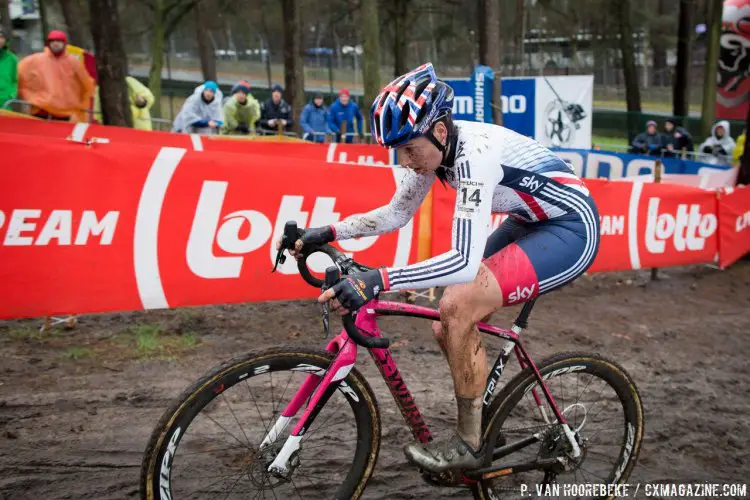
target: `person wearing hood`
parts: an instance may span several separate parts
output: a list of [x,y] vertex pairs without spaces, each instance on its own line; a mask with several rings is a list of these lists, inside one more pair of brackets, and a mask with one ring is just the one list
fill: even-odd
[[[154,102],[154,97],[150,89],[135,78],[130,75],[125,78],[128,90],[128,98],[130,105],[131,113],[133,120],[133,128],[140,130],[151,131],[153,128],[150,113],[150,109]],[[103,121],[101,110],[100,90],[98,87],[95,95],[94,112],[94,117],[99,122]]]
[[631,152],[637,154],[645,154],[653,156],[660,156],[662,148],[664,147],[662,135],[657,132],[657,124],[654,120],[649,120],[646,125],[646,131],[638,135],[633,139],[632,144]]
[[290,130],[293,125],[292,112],[292,107],[282,98],[283,88],[277,84],[272,87],[272,97],[262,103],[261,108],[261,118],[259,122],[259,129],[266,134],[272,134],[277,133],[279,124],[282,126],[285,132]]
[[323,97],[322,93],[317,93],[311,101],[305,107],[302,112],[300,119],[300,123],[304,132],[303,139],[322,144],[325,140],[325,134],[332,133],[328,125],[329,116],[328,111],[323,104]]
[[173,123],[173,132],[179,132],[194,133],[204,135],[218,133],[219,129],[223,124],[223,117],[221,101],[223,96],[216,82],[209,80],[195,89],[192,95],[188,97]]
[[668,156],[679,156],[682,151],[693,152],[694,146],[692,138],[689,132],[683,127],[678,125],[675,119],[667,119],[664,124],[663,143],[666,150],[665,155]]
[[728,163],[728,159],[732,156],[736,145],[734,140],[730,137],[730,126],[728,120],[720,120],[712,127],[711,134],[699,147],[700,152],[713,156]]
[[47,45],[42,52],[30,55],[21,60],[18,66],[18,93],[20,98],[32,104],[31,114],[43,118],[89,122],[88,114],[95,88],[95,82],[88,73],[81,61],[67,53],[67,37],[63,31],[53,30],[47,35]]
[[342,127],[345,127],[346,138],[344,142],[351,143],[353,138],[352,134],[354,131],[353,125],[356,118],[357,125],[357,131],[360,138],[363,138],[363,118],[358,105],[352,100],[348,89],[344,88],[339,92],[339,98],[331,106],[329,110],[329,126],[337,135],[337,142],[341,142]]
[[733,166],[737,165],[741,162],[745,147],[747,130],[743,128],[743,131],[737,139],[736,144],[732,158],[732,164]]
[[221,133],[225,135],[235,135],[248,134],[255,131],[256,124],[260,117],[260,106],[258,102],[250,93],[250,86],[249,82],[243,80],[234,85],[232,89],[232,95],[225,103],[223,108],[225,121],[221,129]]
[[18,61],[17,56],[8,48],[8,37],[0,26],[0,108],[2,108],[5,102],[17,98],[18,69],[17,71]]

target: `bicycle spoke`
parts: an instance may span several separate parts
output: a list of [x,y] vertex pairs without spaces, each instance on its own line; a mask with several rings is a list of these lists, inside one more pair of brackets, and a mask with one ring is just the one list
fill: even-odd
[[284,398],[292,379],[293,378],[291,374],[290,374],[284,389],[279,399],[277,404],[273,410],[274,414],[278,412],[282,402],[283,402]]
[[231,404],[225,394],[227,393],[223,392],[222,391],[222,396],[224,400],[227,404],[230,411],[241,431],[247,443],[248,447],[250,447],[250,441],[242,426],[233,409]]
[[243,473],[235,481],[227,492],[223,499],[224,500],[226,500],[239,482],[244,474],[244,470]]
[[268,426],[267,426],[258,406],[257,402],[249,385],[248,379],[245,379],[245,384],[248,390],[248,392],[255,406],[262,423],[263,427],[264,427],[265,435],[268,435]]
[[224,427],[220,424],[212,417],[207,413],[201,413],[201,415],[209,420],[223,430],[233,438],[239,443],[246,449],[250,449],[249,444],[244,443],[238,438],[231,433]]

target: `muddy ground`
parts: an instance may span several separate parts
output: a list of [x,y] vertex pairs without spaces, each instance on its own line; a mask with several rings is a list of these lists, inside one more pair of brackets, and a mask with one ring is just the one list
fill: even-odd
[[[152,428],[173,397],[214,364],[247,350],[286,342],[322,346],[318,306],[309,301],[211,307],[166,311],[82,316],[76,329],[38,333],[39,320],[0,322],[0,499],[133,498],[138,496],[139,465]],[[650,283],[647,272],[607,274],[582,278],[567,288],[539,300],[525,337],[535,358],[565,350],[595,351],[616,359],[634,376],[644,400],[646,429],[641,457],[630,482],[657,481],[693,482],[697,481],[750,482],[750,369],[750,262],[742,261],[725,272],[704,266],[661,271],[662,280]],[[453,423],[454,405],[448,371],[424,321],[386,318],[381,327],[395,342],[394,355],[428,422],[444,430]],[[466,496],[464,492],[429,488],[405,462],[400,447],[410,436],[382,381],[370,379],[380,403],[384,434],[378,465],[364,498],[430,498]],[[369,376],[376,373],[368,356],[361,356],[357,366]],[[516,309],[494,315],[494,323],[508,326]]]

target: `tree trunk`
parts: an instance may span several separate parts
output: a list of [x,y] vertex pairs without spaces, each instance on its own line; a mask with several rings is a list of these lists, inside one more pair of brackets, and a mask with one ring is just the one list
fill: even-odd
[[[284,56],[285,89],[286,97],[292,108],[292,112],[295,117],[300,114],[305,103],[304,88],[304,73],[302,61],[301,32],[300,14],[298,0],[282,0],[282,14],[285,21],[283,35],[284,46],[283,50]],[[295,119],[295,131],[299,133],[301,129],[299,119]]]
[[38,3],[40,18],[42,40],[42,44],[46,46],[46,39],[49,32],[49,27],[47,13],[45,5],[45,0],[38,0]]
[[118,0],[89,0],[91,23],[91,30],[96,56],[96,64],[99,81],[99,90],[102,115],[104,124],[109,125],[128,126],[132,127],[133,121],[131,113],[127,85],[125,80],[128,66],[121,33],[118,9]]
[[[500,41],[500,21],[499,4],[497,0],[480,0],[478,7],[479,18],[478,27],[480,42],[480,47],[479,60],[480,64],[488,66],[494,70],[495,74],[493,85],[493,99],[495,103],[501,103],[501,89],[500,72],[501,64]],[[502,107],[495,109],[493,114],[495,124],[502,125]]]
[[408,41],[406,34],[409,27],[407,23],[407,8],[408,0],[394,0],[396,12],[395,18],[394,57],[394,78],[404,74],[408,71],[406,59],[406,49]]
[[516,53],[513,68],[513,77],[521,73],[523,69],[524,45],[523,46],[525,35],[526,25],[525,4],[525,0],[517,0],[516,11],[516,34],[515,49]]
[[7,44],[10,46],[12,38],[12,20],[10,16],[9,0],[0,0],[0,15],[2,18],[2,27],[6,34],[7,38]]
[[716,89],[717,87],[716,82],[722,22],[722,15],[723,3],[719,0],[713,0],[710,4],[707,49],[705,63],[705,70],[702,101],[701,132],[704,138],[709,135],[715,119]]
[[667,13],[667,0],[658,0],[656,13],[657,17],[657,28],[653,30],[650,36],[653,59],[653,69],[651,83],[652,86],[664,86],[668,84],[667,66],[666,39],[667,35],[661,21]]
[[673,91],[673,115],[677,117],[685,116],[689,116],[689,75],[691,55],[692,19],[692,11],[694,7],[694,0],[680,0],[678,34],[677,58]]
[[196,38],[202,71],[204,80],[217,80],[216,59],[213,46],[209,37],[208,20],[207,16],[210,15],[202,4],[199,2],[195,9],[196,31]]
[[150,110],[152,117],[158,118],[162,117],[161,108],[161,76],[163,65],[164,39],[164,21],[162,16],[163,8],[163,0],[154,0],[154,22],[151,37],[151,45],[150,49],[151,65],[149,73],[149,87],[154,97],[154,103]]
[[637,69],[635,62],[631,18],[631,9],[630,0],[617,0],[617,19],[619,30],[619,40],[626,91],[626,98],[628,117],[628,135],[629,143],[640,130],[641,101]]
[[369,111],[370,106],[376,97],[380,89],[380,75],[379,71],[380,51],[380,28],[378,18],[378,7],[377,0],[361,0],[361,15],[363,39],[363,62],[362,66],[364,87],[364,101],[362,107],[363,111]]
[[[744,151],[740,159],[740,168],[737,180],[737,185],[750,185],[750,148],[748,145],[746,140]],[[748,106],[747,111],[745,131],[750,131],[750,106]]]
[[85,48],[90,48],[89,41],[82,9],[79,0],[59,0],[64,19],[67,27],[67,33],[70,43],[77,46]]

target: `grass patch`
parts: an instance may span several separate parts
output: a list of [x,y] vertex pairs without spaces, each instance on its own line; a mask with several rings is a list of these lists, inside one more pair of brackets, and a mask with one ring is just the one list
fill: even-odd
[[610,150],[618,152],[626,152],[629,146],[627,137],[613,137],[594,135],[592,137],[592,145],[597,146],[605,150]]
[[172,359],[183,351],[197,346],[200,342],[198,335],[193,332],[188,332],[177,334],[166,331],[158,324],[139,324],[114,337],[112,341],[131,349],[138,357]]
[[136,341],[136,348],[139,353],[146,355],[151,354],[161,349],[162,347],[159,337],[161,333],[159,325],[145,324],[143,325],[137,325],[134,330]]
[[45,334],[41,333],[38,328],[31,326],[19,326],[9,328],[0,334],[2,336],[14,341],[34,340],[38,341],[43,339]]
[[93,349],[87,347],[76,346],[66,349],[63,353],[63,357],[67,359],[74,360],[78,360],[90,357],[94,355]]

